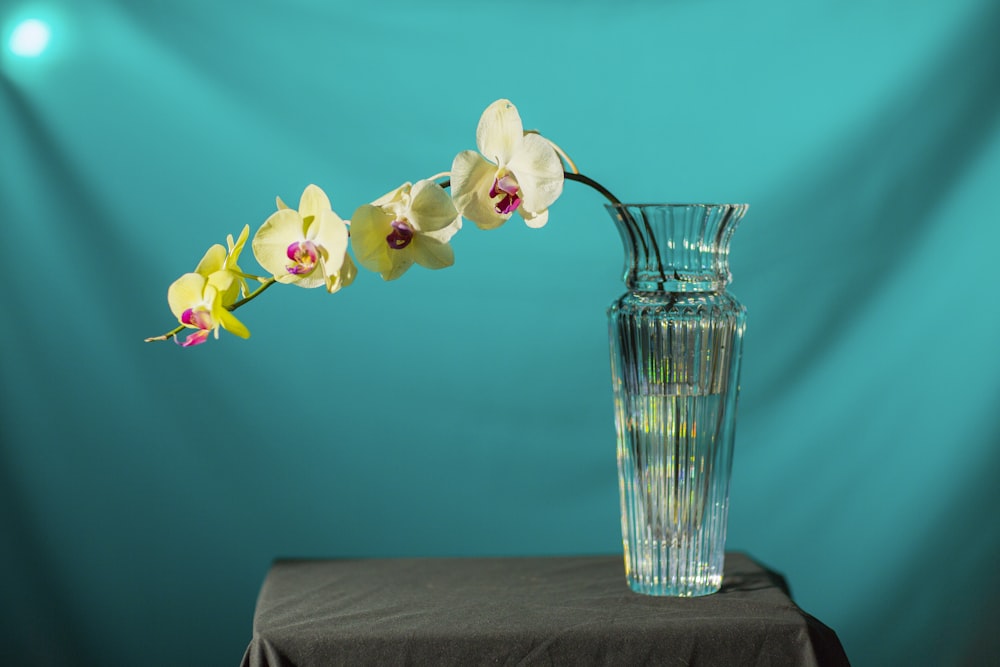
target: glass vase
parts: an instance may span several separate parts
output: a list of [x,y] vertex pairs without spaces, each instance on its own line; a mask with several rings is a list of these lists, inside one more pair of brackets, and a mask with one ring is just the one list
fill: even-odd
[[714,593],[721,588],[745,309],[725,288],[730,279],[728,253],[730,239],[747,206],[726,204],[608,205],[625,246],[625,292],[608,310],[616,427],[624,559],[628,586],[637,593],[666,596],[698,596]]

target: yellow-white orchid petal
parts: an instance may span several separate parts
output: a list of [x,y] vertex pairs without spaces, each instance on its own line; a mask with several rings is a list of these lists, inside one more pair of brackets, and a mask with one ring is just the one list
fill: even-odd
[[413,264],[415,260],[411,253],[399,256],[393,259],[391,268],[387,271],[382,273],[383,279],[387,281],[395,280],[404,274]]
[[213,311],[213,315],[224,329],[235,335],[245,339],[250,337],[250,333],[246,326],[231,312],[227,310],[220,306]]
[[409,219],[417,230],[421,232],[438,232],[448,229],[447,239],[438,237],[440,241],[446,241],[461,228],[461,218],[451,198],[438,183],[428,180],[423,180],[415,184],[410,191],[410,198]]
[[478,124],[476,136],[478,149],[486,158],[494,161],[499,167],[510,161],[523,135],[523,125],[517,109],[509,100],[501,99],[493,103],[484,111]]
[[236,286],[223,296],[224,304],[233,304],[240,295],[245,296],[249,293],[249,287],[242,270],[238,265],[238,261],[249,235],[249,225],[245,225],[235,242],[231,234],[227,236],[228,253],[224,263],[224,268],[233,274]]
[[412,187],[411,183],[407,182],[395,189],[373,201],[371,205],[379,207],[390,207],[402,203],[404,198],[410,191]]
[[210,285],[219,292],[225,305],[235,302],[234,296],[238,294],[239,282],[238,277],[230,271],[225,270],[221,270],[212,273],[207,276],[207,284]]
[[207,251],[196,267],[195,272],[206,276],[216,271],[223,270],[227,256],[226,248],[219,244],[214,244]]
[[415,239],[411,246],[410,254],[415,262],[424,267],[433,270],[445,268],[454,265],[454,251],[449,244],[427,236],[422,236]]
[[346,224],[333,211],[325,210],[317,213],[313,223],[307,231],[307,238],[318,243],[324,249],[324,267],[330,273],[339,273],[349,242],[349,236]]
[[541,212],[548,208],[562,193],[564,181],[564,174],[562,162],[553,148],[544,138],[535,134],[529,134],[524,136],[515,154],[506,167],[515,175],[521,191],[522,203],[522,210]]
[[316,185],[310,184],[303,192],[300,199],[298,212],[304,220],[323,212],[332,211],[331,204],[325,192]]
[[385,240],[392,230],[391,224],[394,216],[377,205],[366,204],[359,207],[352,216],[350,243],[358,262],[365,268],[374,272],[381,273],[389,271],[393,265],[389,254],[392,250]]
[[548,222],[548,211],[546,210],[539,213],[533,213],[522,208],[520,213],[528,227],[533,228],[541,228]]
[[292,243],[305,238],[305,226],[297,211],[290,209],[280,209],[268,217],[256,234],[252,243],[252,249],[257,262],[279,282],[288,283],[293,282],[299,277],[288,272],[288,248]]
[[168,287],[168,303],[172,313],[180,321],[185,311],[204,303],[204,289],[207,283],[207,277],[196,272],[183,275]]
[[497,228],[507,221],[511,214],[501,214],[497,212],[495,206],[488,193],[496,177],[497,168],[474,151],[464,151],[455,157],[451,170],[451,188],[453,200],[456,207],[462,216],[474,222],[479,228],[488,230]]
[[349,254],[345,253],[344,260],[338,275],[332,278],[328,281],[327,288],[328,292],[332,293],[352,284],[357,274],[357,268]]
[[225,268],[230,269],[238,269],[237,264],[240,255],[248,238],[250,226],[246,224],[237,238],[234,242],[232,235],[227,236],[228,253],[225,262]]

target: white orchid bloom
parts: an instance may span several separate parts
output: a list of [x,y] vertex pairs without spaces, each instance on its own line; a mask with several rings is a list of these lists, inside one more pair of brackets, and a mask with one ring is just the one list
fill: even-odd
[[369,270],[380,273],[385,280],[392,280],[401,276],[415,263],[430,269],[441,269],[454,264],[454,253],[448,242],[461,226],[461,218],[452,200],[440,185],[431,180],[422,180],[413,185],[407,183],[369,204],[363,205],[356,210],[351,221],[351,245],[359,263]]
[[346,224],[332,209],[328,198],[321,188],[310,184],[303,192],[297,211],[287,207],[278,198],[278,210],[266,220],[253,239],[252,248],[257,261],[281,283],[290,283],[309,288],[324,286],[332,293],[351,283],[357,272],[347,253],[348,233]]
[[547,208],[561,195],[564,179],[562,162],[551,144],[538,134],[525,133],[516,107],[508,100],[502,99],[493,103],[484,112],[477,127],[477,145],[480,152],[464,151],[455,157],[451,171],[451,192],[459,213],[483,229],[492,229],[504,224],[516,210],[530,227],[544,227],[548,218]]

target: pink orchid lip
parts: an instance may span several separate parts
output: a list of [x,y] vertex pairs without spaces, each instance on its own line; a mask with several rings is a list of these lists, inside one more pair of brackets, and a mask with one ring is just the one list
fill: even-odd
[[181,316],[181,322],[186,325],[195,327],[201,330],[209,330],[213,328],[213,323],[211,314],[207,309],[199,307],[200,308],[189,308],[184,311]]
[[290,274],[297,275],[307,274],[313,271],[319,259],[319,250],[315,243],[307,240],[305,241],[296,241],[289,245],[286,251],[287,257],[294,263],[286,269]]
[[405,220],[394,220],[391,224],[393,231],[385,237],[390,248],[396,250],[402,249],[408,246],[412,241],[414,236],[414,232],[412,228]]
[[505,215],[512,214],[520,205],[522,200],[517,194],[519,189],[519,185],[512,175],[508,174],[495,180],[489,192],[490,199],[500,196],[502,198],[495,204],[495,210],[498,214]]
[[190,347],[204,343],[210,334],[210,329],[201,329],[189,335],[188,335],[182,343],[175,335],[175,342],[182,347]]

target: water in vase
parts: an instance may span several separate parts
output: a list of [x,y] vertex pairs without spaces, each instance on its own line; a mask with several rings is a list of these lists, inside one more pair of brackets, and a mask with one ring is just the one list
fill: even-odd
[[716,483],[723,473],[728,476],[729,460],[720,437],[725,437],[725,430],[720,428],[725,409],[723,394],[698,395],[620,396],[616,402],[620,428],[618,453],[621,475],[621,494],[626,574],[631,586],[642,593],[665,595],[699,595],[716,591],[721,585],[724,553],[717,547],[725,541],[727,501],[724,485]]

